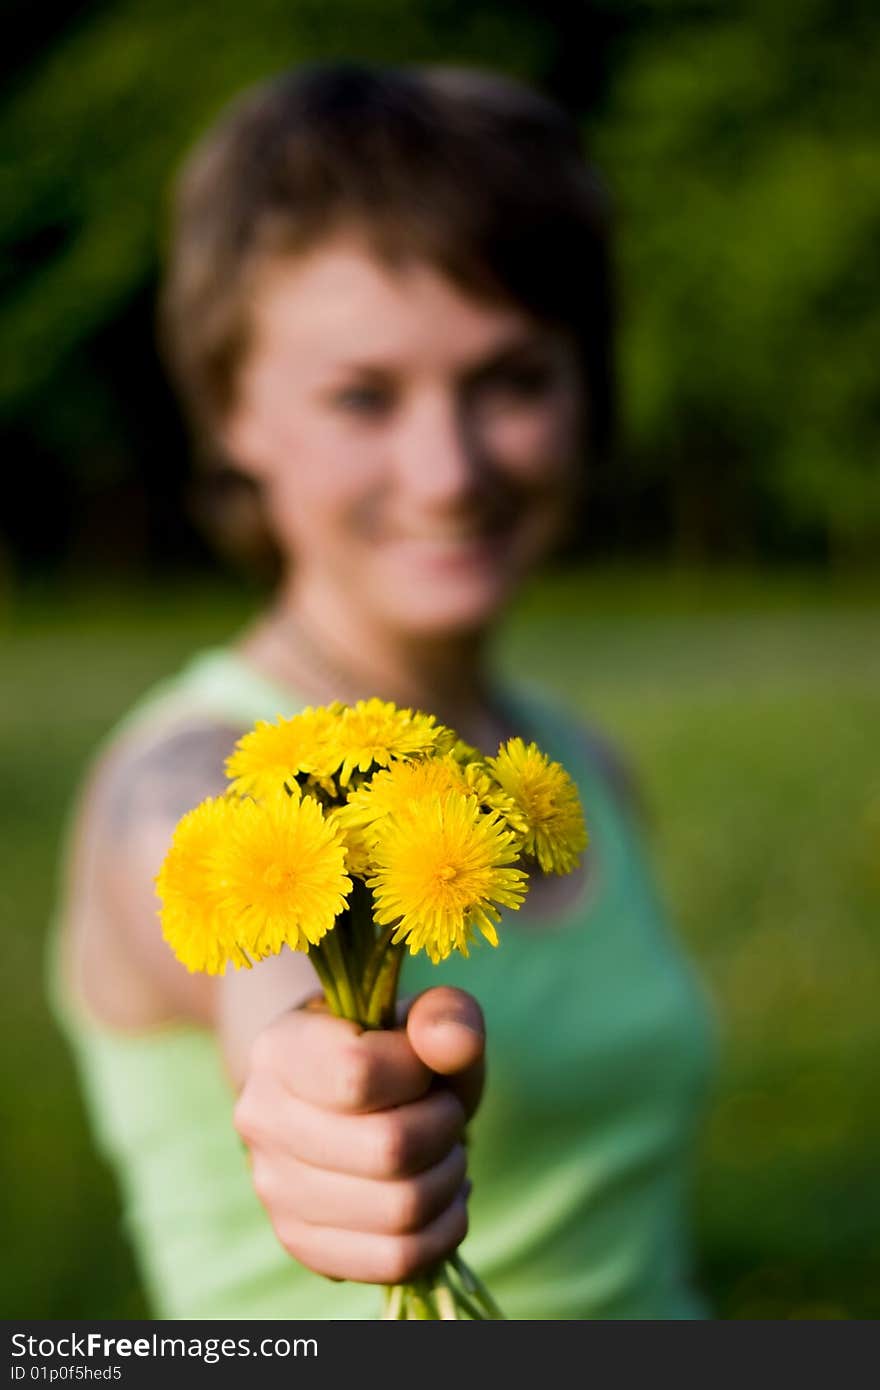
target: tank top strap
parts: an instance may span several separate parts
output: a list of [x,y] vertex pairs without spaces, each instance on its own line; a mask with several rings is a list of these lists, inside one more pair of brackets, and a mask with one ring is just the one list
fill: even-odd
[[651,871],[643,821],[637,799],[609,741],[559,697],[522,679],[506,684],[500,695],[515,728],[519,724],[524,741],[535,741],[544,753],[561,764],[578,788],[590,838],[588,861],[602,880],[601,902],[614,905],[632,892],[638,882],[648,891]]
[[534,741],[551,757],[566,766],[573,754],[579,752],[578,726],[572,713],[558,700],[524,680],[506,681],[499,692],[501,702],[510,717],[512,725],[520,727],[520,736],[527,742]]

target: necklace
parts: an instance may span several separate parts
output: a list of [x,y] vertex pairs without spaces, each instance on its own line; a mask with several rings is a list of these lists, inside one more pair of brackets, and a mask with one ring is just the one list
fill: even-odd
[[301,666],[304,672],[317,674],[319,686],[326,688],[322,698],[326,700],[336,699],[351,705],[364,697],[364,683],[351,668],[329,654],[325,645],[317,641],[294,612],[276,609],[270,615],[269,631],[277,650],[289,660],[291,651],[295,652],[294,676]]
[[[386,692],[367,689],[365,679],[327,649],[326,644],[317,640],[295,611],[276,608],[270,612],[267,631],[278,654],[282,672],[290,671],[291,685],[302,684],[305,676],[307,688],[302,692],[324,702],[335,699],[350,705],[375,694],[399,704],[407,703]],[[483,703],[487,723],[497,732],[487,741],[494,742],[493,749],[501,739],[513,733],[516,721],[497,682],[490,680],[487,684]],[[291,652],[295,653],[291,671]],[[308,678],[317,675],[317,681]]]

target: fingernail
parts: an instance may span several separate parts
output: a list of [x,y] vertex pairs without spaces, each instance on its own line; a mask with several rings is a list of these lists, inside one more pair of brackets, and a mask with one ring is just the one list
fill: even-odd
[[434,1017],[433,1024],[435,1026],[446,1024],[452,1024],[468,1029],[476,1036],[482,1039],[483,1035],[483,1031],[461,1016],[453,1013],[443,1013]]

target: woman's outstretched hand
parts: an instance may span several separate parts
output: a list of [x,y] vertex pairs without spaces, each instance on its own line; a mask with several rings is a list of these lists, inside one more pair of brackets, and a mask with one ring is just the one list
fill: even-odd
[[483,1085],[484,1020],[475,998],[446,986],[431,988],[401,1009],[402,1025],[394,1030],[366,1031],[321,1009],[304,1006],[287,1012],[261,1031],[251,1048],[245,1080],[235,1110],[235,1127],[251,1152],[253,1185],[283,1246],[304,1265],[321,1274],[342,1279],[388,1284],[404,1283],[458,1247],[467,1231],[465,1125],[478,1103]]

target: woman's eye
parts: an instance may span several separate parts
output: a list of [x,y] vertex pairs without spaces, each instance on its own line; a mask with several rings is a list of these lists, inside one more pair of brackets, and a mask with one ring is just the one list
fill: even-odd
[[486,383],[486,388],[490,393],[507,394],[527,399],[535,398],[547,393],[553,383],[553,374],[551,369],[545,366],[512,368],[498,375]]
[[378,388],[364,387],[346,389],[336,396],[336,404],[342,409],[349,412],[363,414],[378,414],[385,410],[390,404],[390,398],[389,393]]

